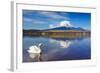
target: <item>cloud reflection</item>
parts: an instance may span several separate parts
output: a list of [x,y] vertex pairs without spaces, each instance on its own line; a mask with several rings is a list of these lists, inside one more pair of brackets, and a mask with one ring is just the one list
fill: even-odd
[[50,43],[54,43],[58,44],[61,48],[68,48],[72,43],[72,41],[67,40],[63,41],[65,40],[58,40],[50,39]]

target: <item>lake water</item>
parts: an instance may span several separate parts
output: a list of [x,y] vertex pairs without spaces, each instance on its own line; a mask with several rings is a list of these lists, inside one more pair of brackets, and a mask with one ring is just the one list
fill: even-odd
[[[76,38],[72,39],[62,38],[56,38],[40,37],[31,37],[25,36],[23,39],[23,62],[30,62],[45,61],[56,61],[67,60],[65,61],[70,60],[80,60],[91,59],[91,47],[90,43],[91,45],[90,41],[91,42],[89,37],[83,38]],[[34,58],[35,55],[31,53],[28,53],[27,50],[28,50],[30,46],[35,45],[39,45],[37,44],[42,43],[42,48],[41,46],[42,53],[40,55],[40,60],[39,60],[36,58]]]

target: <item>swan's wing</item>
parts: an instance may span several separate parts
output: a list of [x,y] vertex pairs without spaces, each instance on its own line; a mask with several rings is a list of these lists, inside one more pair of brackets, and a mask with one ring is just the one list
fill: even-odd
[[41,51],[41,49],[37,47],[35,47],[34,52],[36,53],[40,53]]
[[40,53],[41,51],[41,49],[39,47],[35,46],[31,46],[28,51],[30,53]]

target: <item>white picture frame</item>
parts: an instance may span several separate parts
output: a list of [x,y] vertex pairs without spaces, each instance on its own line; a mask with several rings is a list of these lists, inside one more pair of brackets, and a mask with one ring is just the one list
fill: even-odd
[[[11,34],[12,38],[11,57],[11,70],[14,71],[28,71],[32,70],[35,71],[33,70],[51,69],[60,68],[58,69],[62,68],[71,67],[76,67],[91,66],[95,66],[96,64],[96,49],[98,48],[95,48],[95,41],[96,43],[95,36],[92,34],[95,34],[96,30],[95,32],[95,27],[94,23],[95,25],[97,21],[95,20],[97,20],[96,17],[96,8],[94,7],[83,7],[67,6],[63,6],[53,5],[49,5],[35,4],[31,2],[27,3],[12,2],[11,4],[12,20],[11,22],[12,26],[11,24],[12,28],[11,26],[12,30],[12,36]],[[34,10],[41,10],[56,11],[72,12],[84,12],[88,13],[87,12],[91,13],[91,59],[89,60],[77,60],[69,61],[71,60],[67,61],[58,61],[48,62],[44,62],[28,63],[23,63],[22,60],[22,34],[23,34],[22,29],[23,25],[22,27],[23,23],[22,22],[22,11],[23,9]]]

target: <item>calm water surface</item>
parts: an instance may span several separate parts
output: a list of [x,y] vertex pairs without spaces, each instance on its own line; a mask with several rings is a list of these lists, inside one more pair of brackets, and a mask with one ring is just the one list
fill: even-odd
[[28,50],[30,46],[35,45],[39,45],[37,44],[41,43],[43,44],[41,48],[42,49],[42,53],[40,57],[41,59],[40,61],[53,61],[68,60],[75,60],[90,59],[91,57],[91,50],[90,39],[89,37],[83,38],[68,39],[64,38],[55,38],[39,37],[26,37],[26,35],[23,39],[23,62],[36,62],[38,61],[35,57],[34,59],[34,54],[31,54],[26,51]]

